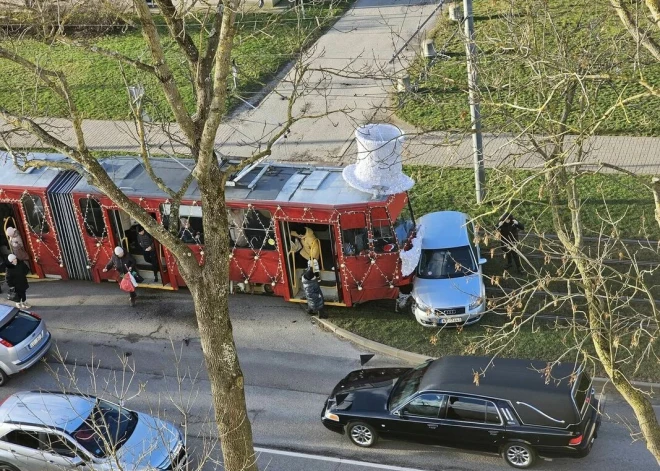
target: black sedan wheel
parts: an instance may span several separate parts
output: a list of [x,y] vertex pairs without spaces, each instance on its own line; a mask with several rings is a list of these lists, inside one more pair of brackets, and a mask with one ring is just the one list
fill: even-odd
[[517,443],[508,443],[503,447],[502,455],[507,463],[514,468],[523,469],[531,468],[534,464],[536,460],[536,453],[532,447],[524,443]]
[[362,422],[350,422],[347,427],[347,435],[354,444],[361,447],[372,447],[377,441],[378,435],[375,429],[369,424]]

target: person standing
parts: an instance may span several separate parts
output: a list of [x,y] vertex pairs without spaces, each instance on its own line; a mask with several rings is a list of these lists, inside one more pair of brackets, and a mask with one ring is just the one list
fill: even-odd
[[327,314],[324,311],[324,299],[320,284],[314,273],[313,269],[311,266],[303,273],[302,280],[302,284],[308,306],[308,313],[311,314],[317,313],[320,318],[327,318]]
[[10,254],[8,257],[8,262],[6,268],[6,281],[9,287],[14,289],[15,295],[16,305],[18,308],[27,309],[31,307],[26,301],[26,292],[29,287],[27,277],[29,270],[25,263],[21,263],[15,254]]
[[499,233],[502,244],[502,249],[505,255],[507,263],[505,269],[511,269],[514,263],[516,268],[519,273],[524,273],[520,260],[517,247],[519,236],[519,231],[524,230],[524,226],[520,222],[515,219],[511,213],[505,213],[499,220],[497,226],[497,230]]
[[[122,279],[124,278],[126,274],[130,274],[133,269],[136,265],[135,260],[131,254],[125,252],[122,247],[118,246],[114,248],[114,253],[107,265],[104,267],[103,272],[106,272],[111,269],[116,269]],[[129,296],[131,306],[134,307],[135,305],[137,295],[135,291],[130,291]]]
[[154,241],[152,237],[142,226],[137,226],[137,241],[142,250],[145,261],[151,265],[154,276],[154,282],[158,282],[159,265],[158,264]]
[[6,234],[10,249],[15,256],[21,261],[29,265],[29,256],[25,248],[21,237],[17,229],[13,227],[8,227],[6,230]]

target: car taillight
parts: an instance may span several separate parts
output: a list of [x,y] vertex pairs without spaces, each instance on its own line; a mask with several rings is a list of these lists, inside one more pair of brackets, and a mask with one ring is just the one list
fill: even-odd
[[33,317],[37,319],[41,320],[41,317],[37,314],[33,312],[28,313]]
[[13,344],[4,339],[0,339],[0,344],[6,347],[10,347],[9,348],[13,347]]
[[581,435],[578,436],[573,438],[569,440],[569,445],[574,446],[580,445],[583,439],[583,436]]

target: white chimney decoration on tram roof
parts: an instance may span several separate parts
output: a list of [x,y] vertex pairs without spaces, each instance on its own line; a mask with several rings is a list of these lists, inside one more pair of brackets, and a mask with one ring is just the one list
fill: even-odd
[[380,196],[396,194],[410,190],[414,184],[414,180],[402,172],[402,146],[405,139],[404,133],[398,127],[388,124],[368,124],[358,128],[355,133],[358,152],[357,162],[346,167],[343,171],[343,178],[351,186],[361,191],[372,194],[375,198]]

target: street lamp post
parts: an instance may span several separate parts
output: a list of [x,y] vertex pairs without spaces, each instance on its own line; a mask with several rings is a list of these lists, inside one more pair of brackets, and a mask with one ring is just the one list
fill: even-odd
[[470,107],[472,137],[476,196],[477,203],[481,204],[485,195],[485,176],[481,122],[476,57],[477,53],[474,35],[474,24],[472,0],[463,0],[465,17],[464,22],[467,63],[469,103]]

